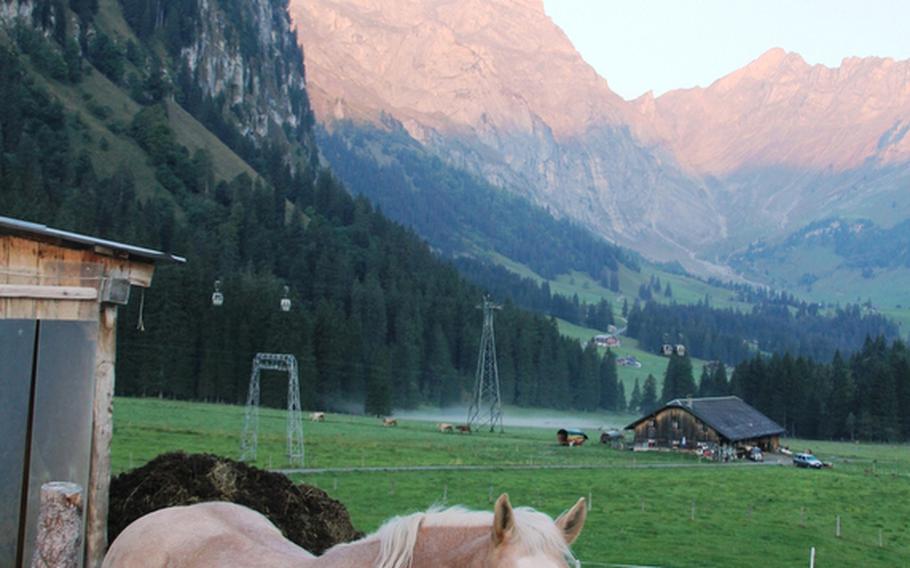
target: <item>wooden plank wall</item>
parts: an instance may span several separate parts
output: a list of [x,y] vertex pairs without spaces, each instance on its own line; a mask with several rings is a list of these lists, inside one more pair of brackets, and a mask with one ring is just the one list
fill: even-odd
[[[133,261],[97,253],[93,250],[69,248],[55,244],[6,235],[1,235],[0,240],[0,284],[29,284],[55,286],[77,286],[100,287],[100,276],[128,279],[133,286],[150,287],[155,264],[142,261]],[[36,319],[98,321],[100,306],[95,301],[50,299],[6,298],[0,300],[0,319]]]

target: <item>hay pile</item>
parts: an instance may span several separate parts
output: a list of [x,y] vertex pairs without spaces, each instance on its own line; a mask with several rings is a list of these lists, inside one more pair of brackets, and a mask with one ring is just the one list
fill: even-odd
[[354,540],[362,536],[352,525],[347,511],[341,503],[332,499],[320,489],[303,484],[296,486],[284,475],[261,470],[236,461],[208,454],[167,453],[159,456],[144,466],[112,478],[108,529],[111,542],[132,522],[142,516],[162,508],[211,501],[227,501],[243,505],[262,513],[282,531],[287,538],[316,555],[339,543]]

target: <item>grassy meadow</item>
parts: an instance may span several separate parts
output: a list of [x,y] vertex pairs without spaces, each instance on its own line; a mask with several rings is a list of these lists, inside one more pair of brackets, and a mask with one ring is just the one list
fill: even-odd
[[[383,428],[375,419],[329,414],[325,423],[304,423],[307,468],[448,466],[432,471],[332,471],[291,475],[295,481],[315,484],[346,504],[358,529],[372,531],[390,516],[426,508],[435,503],[461,504],[476,509],[488,509],[490,497],[508,491],[514,504],[531,506],[556,516],[581,496],[592,498],[592,508],[584,532],[574,548],[583,566],[626,564],[657,566],[807,566],[810,546],[817,548],[817,566],[910,566],[910,447],[792,440],[785,441],[797,451],[809,447],[835,468],[818,472],[773,465],[716,466],[680,454],[619,452],[594,443],[573,449],[556,446],[554,428],[507,427],[504,434],[475,433],[471,435],[441,434],[430,421],[403,420],[398,428]],[[115,402],[113,464],[116,472],[138,466],[164,451],[210,452],[237,458],[243,409],[236,406],[118,398]],[[258,466],[284,468],[284,412],[262,409]],[[549,425],[562,419],[592,422],[592,417],[541,410]],[[526,423],[536,415],[530,409],[507,409],[506,415]],[[604,425],[625,423],[627,416],[600,415]],[[834,537],[835,516],[841,516],[842,538]],[[488,466],[486,470],[457,470],[461,465]],[[580,469],[545,469],[557,465],[575,466]],[[543,469],[508,469],[495,466],[539,467]]]

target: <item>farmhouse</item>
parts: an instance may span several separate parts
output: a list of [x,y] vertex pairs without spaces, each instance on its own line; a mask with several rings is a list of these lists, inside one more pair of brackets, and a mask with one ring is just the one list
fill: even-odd
[[638,448],[675,448],[684,449],[709,448],[726,455],[745,448],[756,446],[765,451],[776,451],[779,447],[779,438],[785,429],[736,396],[719,397],[675,399],[653,412],[639,419],[625,428],[635,432],[634,445]]
[[74,483],[83,490],[84,526],[83,538],[86,566],[98,566],[106,546],[107,509],[109,481],[117,317],[118,306],[128,303],[131,287],[150,288],[156,262],[185,262],[182,257],[69,232],[0,216],[0,433],[0,454],[4,462],[0,472],[0,567],[30,566],[37,535],[42,484],[52,481]]

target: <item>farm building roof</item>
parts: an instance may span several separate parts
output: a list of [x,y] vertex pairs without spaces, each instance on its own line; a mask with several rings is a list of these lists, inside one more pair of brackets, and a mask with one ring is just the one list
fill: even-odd
[[41,224],[24,221],[8,217],[0,216],[0,233],[34,237],[78,248],[89,248],[102,247],[123,255],[149,261],[160,261],[182,263],[186,262],[186,258],[167,253],[142,247],[117,242],[53,228]]
[[627,426],[629,430],[667,408],[681,408],[689,412],[716,431],[722,436],[732,442],[769,436],[779,435],[785,432],[784,428],[736,396],[693,398],[674,399],[659,409]]

